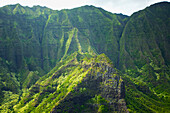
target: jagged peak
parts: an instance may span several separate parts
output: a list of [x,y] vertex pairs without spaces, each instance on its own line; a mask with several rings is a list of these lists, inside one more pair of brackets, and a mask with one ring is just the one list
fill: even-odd
[[22,7],[19,3],[15,5],[14,4],[15,8],[13,10],[13,14],[16,14],[18,12],[20,14],[24,14],[25,13],[25,9],[23,7],[23,5]]
[[[23,7],[21,4],[17,3],[18,4],[14,4],[13,6],[18,7]],[[9,4],[9,6],[10,6],[10,5]]]

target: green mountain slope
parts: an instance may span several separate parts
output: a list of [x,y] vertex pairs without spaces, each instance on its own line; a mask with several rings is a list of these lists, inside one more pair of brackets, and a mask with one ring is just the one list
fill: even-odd
[[[31,8],[27,7],[23,7],[18,4],[11,6],[6,6],[0,9],[1,17],[1,42],[1,57],[11,62],[14,66],[16,70],[22,67],[25,62],[28,66],[29,70],[38,70],[39,67],[45,71],[49,71],[51,68],[55,66],[56,62],[61,60],[66,56],[76,51],[83,52],[83,53],[88,52],[94,55],[94,52],[101,53],[106,53],[114,62],[116,64],[118,57],[118,44],[120,36],[124,26],[125,22],[124,22],[127,16],[112,14],[101,9],[90,6],[86,6],[72,10],[68,10],[54,11],[47,8],[42,8],[38,6]],[[110,55],[110,52],[115,53]]]
[[92,57],[86,53],[82,55],[76,52],[61,62],[57,64],[55,68],[46,75],[36,82],[36,84],[32,86],[29,90],[24,92],[22,98],[18,104],[14,106],[14,111],[19,112],[37,112],[35,113],[43,112],[47,112],[51,111],[52,113],[59,112],[83,112],[81,113],[88,112],[108,112],[119,111],[124,112],[127,110],[124,104],[124,86],[123,81],[120,77],[116,69],[112,68],[112,64],[110,60],[103,54],[98,56]]
[[[102,9],[91,6],[85,6],[69,10],[65,9],[60,11],[52,10],[48,8],[39,6],[29,7],[24,7],[19,4],[6,6],[0,8],[0,105],[1,112],[10,112],[14,111],[19,112],[39,112],[39,110],[55,112],[61,109],[66,112],[75,112],[79,111],[84,112],[104,112],[108,111],[127,112],[124,97],[127,104],[127,107],[130,112],[168,112],[170,103],[170,72],[169,63],[170,53],[168,50],[170,47],[170,23],[169,18],[170,2],[162,2],[150,6],[145,9],[135,13],[130,17],[120,14],[113,14]],[[110,80],[104,73],[109,73],[114,80]],[[103,72],[105,66],[111,67],[111,72],[105,68]],[[111,65],[110,60],[116,68],[121,71],[114,69]],[[119,91],[125,92],[122,98]],[[125,84],[120,87],[126,86],[124,88],[119,88],[119,84]],[[117,88],[112,83],[116,84],[115,79],[117,82]],[[103,53],[106,55],[98,55]],[[87,86],[87,84],[92,86]]]
[[[124,71],[127,75],[125,78],[127,82],[127,97],[128,107],[134,110],[135,108],[139,112],[169,112],[170,92],[170,82],[169,75],[170,77],[169,62],[170,54],[168,49],[170,48],[170,36],[169,20],[170,16],[169,13],[170,7],[169,3],[159,3],[146,8],[146,9],[133,14],[129,19],[126,25],[121,38],[120,42],[120,70]],[[138,106],[141,106],[139,110]],[[133,87],[131,86],[133,83]]]
[[169,34],[169,29],[170,31],[169,24],[169,12],[170,8],[169,3],[160,3],[153,5],[143,10],[133,14],[129,19],[122,34],[121,40],[120,49],[121,53],[120,60],[121,69],[124,70],[128,68],[140,68],[149,62],[153,61],[154,65],[160,66],[165,65],[169,65],[170,60],[169,62],[170,53],[168,51],[169,46],[170,48],[169,41],[170,43]]

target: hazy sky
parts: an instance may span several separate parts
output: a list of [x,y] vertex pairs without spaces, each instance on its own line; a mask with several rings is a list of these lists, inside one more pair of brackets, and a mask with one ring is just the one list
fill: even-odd
[[[163,1],[166,1],[164,0],[0,0],[0,7],[1,7],[5,5],[14,4],[18,3],[24,6],[28,6],[32,7],[34,5],[39,5],[48,7],[56,10],[67,9],[78,7],[85,5],[93,5],[98,7],[102,7],[104,9],[113,13],[122,13],[128,15],[130,15],[135,12],[139,10],[143,9],[148,6],[155,3]],[[170,0],[165,0],[169,2],[170,2]]]

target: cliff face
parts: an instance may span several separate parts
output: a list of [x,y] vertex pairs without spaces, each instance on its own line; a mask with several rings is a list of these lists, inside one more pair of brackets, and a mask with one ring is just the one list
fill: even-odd
[[7,60],[14,66],[15,70],[21,68],[26,64],[31,71],[38,70],[39,67],[45,71],[49,71],[57,62],[61,60],[68,55],[76,51],[82,52],[97,53],[104,53],[110,57],[116,65],[118,57],[118,45],[119,39],[125,23],[124,20],[128,16],[112,14],[103,10],[103,9],[92,7],[94,6],[86,6],[70,10],[53,11],[53,10],[36,6],[32,8],[27,7],[23,7],[18,4],[11,6],[6,6],[0,9],[1,18],[0,25],[1,28],[0,31],[1,42],[0,47],[0,57],[1,57]]
[[170,60],[169,62],[170,52],[169,54],[168,49],[170,46],[169,41],[170,43],[169,35],[170,37],[169,30],[170,30],[169,25],[169,12],[170,8],[169,3],[158,3],[156,4],[151,6],[143,10],[133,14],[129,19],[124,29],[120,42],[120,68],[123,70],[131,68],[140,68],[146,64],[152,62],[159,67],[163,66],[164,65],[169,65]]
[[[26,110],[28,112],[33,111],[33,112],[41,110],[55,112],[61,112],[60,109],[70,112],[74,112],[78,111],[85,112],[109,112],[113,111],[117,112],[165,112],[169,111],[170,96],[170,91],[169,87],[170,83],[169,74],[170,76],[169,61],[170,53],[168,50],[170,47],[170,32],[169,12],[170,8],[169,2],[162,2],[150,6],[145,9],[135,13],[130,17],[119,14],[113,14],[93,6],[85,6],[69,10],[55,11],[45,7],[35,6],[31,8],[22,6],[18,4],[7,6],[0,8],[0,97],[1,103],[0,110],[10,112],[15,111],[17,112]],[[124,73],[119,72],[111,66],[110,59],[115,67]],[[102,53],[106,54],[110,60],[107,60],[107,56],[98,55]],[[128,111],[126,108],[125,102],[126,100]]]
[[124,15],[114,14],[107,12],[102,9],[91,6],[85,6],[77,8],[71,10],[67,10],[55,11],[44,7],[36,6],[32,8],[27,7],[23,7],[19,4],[11,6],[6,6],[0,9],[1,18],[0,19],[0,35],[1,39],[0,43],[0,55],[3,59],[8,60],[16,71],[26,65],[27,65],[28,69],[32,71],[41,69],[47,72],[54,67],[56,63],[72,53],[76,51],[93,54],[98,53],[98,54],[105,53],[113,62],[116,68],[118,68],[123,71],[127,69],[132,69],[140,68],[149,62],[153,61],[155,65],[159,66],[164,65],[169,65],[169,53],[167,48],[169,48],[169,23],[168,18],[169,2],[156,4],[136,13],[129,17]]
[[[135,108],[137,112],[157,112],[155,111],[163,112],[167,112],[169,109],[165,106],[168,106],[169,100],[170,89],[169,88],[169,74],[170,76],[169,69],[169,58],[170,53],[168,49],[170,46],[170,42],[169,38],[170,34],[170,24],[169,20],[170,16],[168,11],[170,10],[170,3],[157,3],[143,10],[133,14],[129,19],[125,27],[120,40],[120,62],[119,66],[120,70],[124,71],[128,75],[124,78],[125,82],[127,91],[126,99],[129,108],[133,111]],[[138,106],[141,106],[139,110]],[[144,107],[147,106],[148,108]]]

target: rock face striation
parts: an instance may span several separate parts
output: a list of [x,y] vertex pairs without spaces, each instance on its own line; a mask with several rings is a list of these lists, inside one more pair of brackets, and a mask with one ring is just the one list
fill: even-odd
[[6,6],[0,8],[0,36],[1,40],[0,45],[0,55],[3,59],[8,60],[16,71],[26,65],[27,65],[28,69],[32,71],[41,69],[47,72],[54,67],[57,62],[76,51],[83,52],[83,53],[87,52],[92,54],[97,53],[99,54],[104,53],[109,56],[112,61],[116,64],[118,57],[118,42],[120,38],[124,25],[125,25],[127,16],[114,14],[107,12],[100,8],[97,8],[93,6],[85,6],[77,8],[70,10],[64,10],[58,11],[52,10],[48,8],[37,6],[31,8],[22,6],[18,4],[14,5]]

